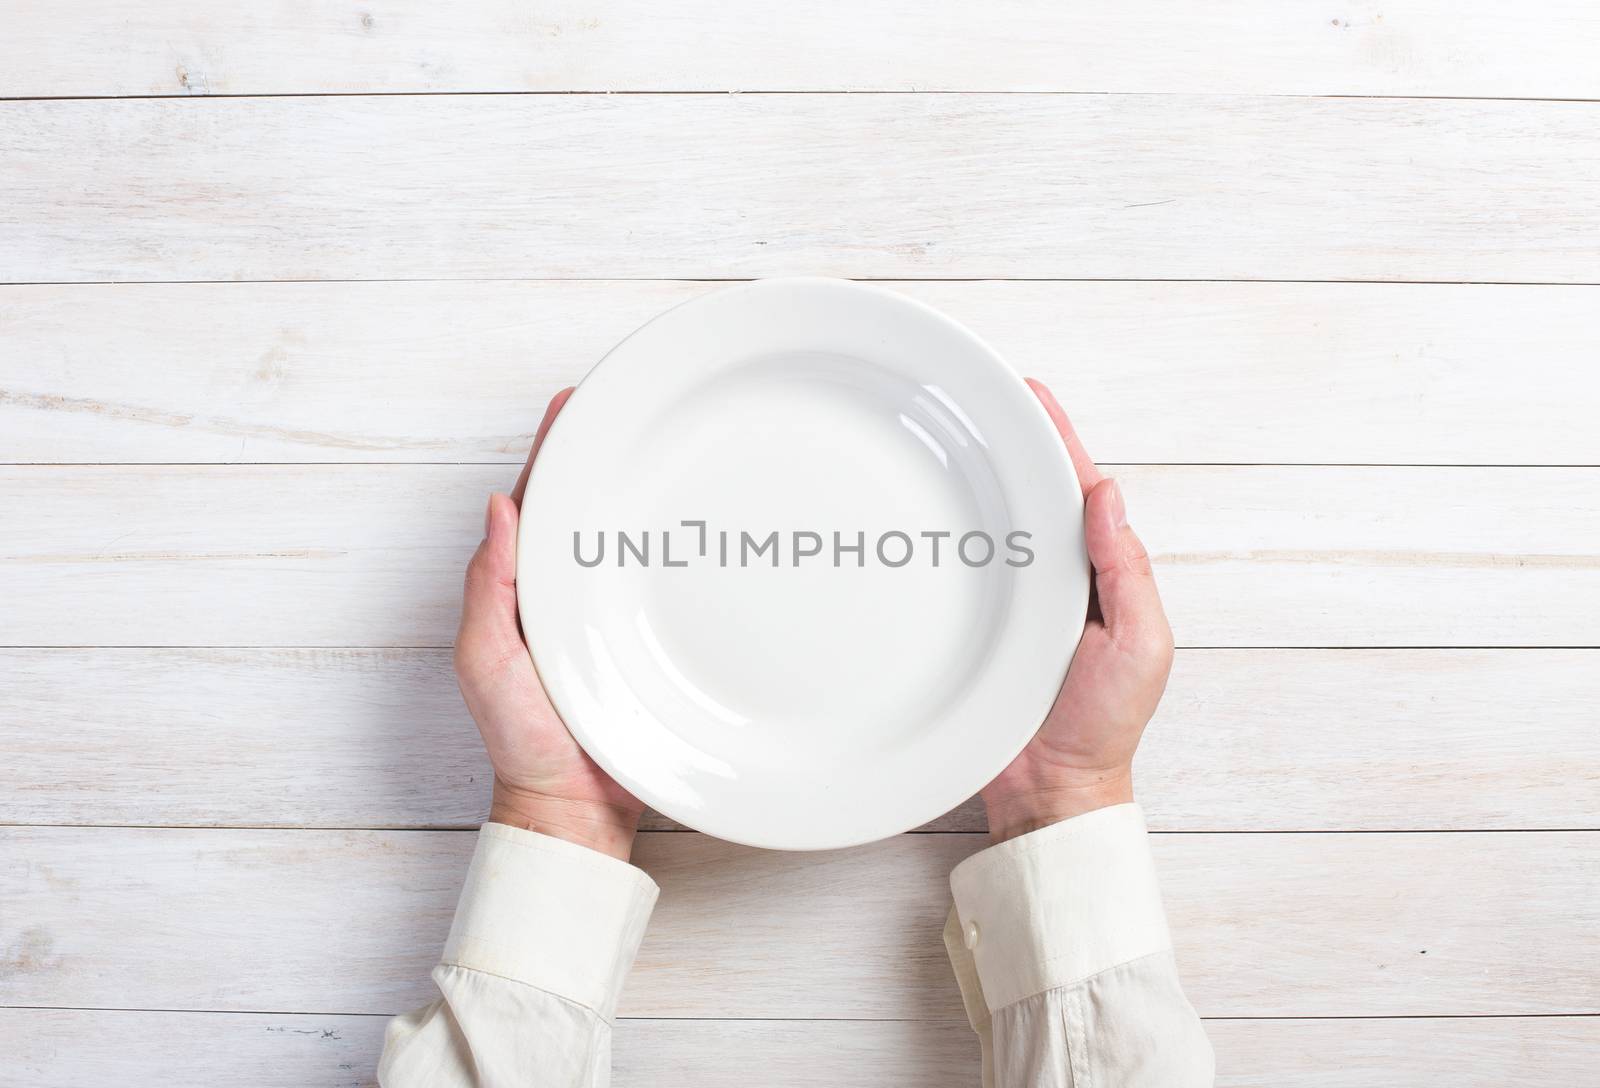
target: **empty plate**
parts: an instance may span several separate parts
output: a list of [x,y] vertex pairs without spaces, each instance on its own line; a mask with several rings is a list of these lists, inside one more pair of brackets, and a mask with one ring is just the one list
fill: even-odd
[[1062,442],[1035,396],[997,354],[952,319],[891,291],[833,279],[780,279],[719,290],[662,313],[615,348],[587,376],[550,429],[526,488],[518,550],[519,612],[535,663],[557,711],[589,754],[632,793],[665,815],[720,838],[769,848],[820,849],[863,843],[912,828],[958,805],[1001,771],[1034,734],[1056,695],[1083,627],[1089,588],[1079,488]]

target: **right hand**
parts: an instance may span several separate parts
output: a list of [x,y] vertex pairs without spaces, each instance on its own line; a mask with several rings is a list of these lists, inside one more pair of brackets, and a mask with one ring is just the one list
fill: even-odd
[[1127,521],[1122,494],[1116,481],[1103,477],[1084,449],[1064,411],[1042,382],[1028,382],[1056,425],[1079,478],[1085,509],[1085,542],[1094,573],[1089,617],[1059,695],[1036,736],[1009,766],[981,793],[987,809],[992,839],[998,842],[1101,807],[1133,801],[1132,760],[1139,741],[1162,696],[1173,660],[1173,637],[1156,588],[1148,553]]

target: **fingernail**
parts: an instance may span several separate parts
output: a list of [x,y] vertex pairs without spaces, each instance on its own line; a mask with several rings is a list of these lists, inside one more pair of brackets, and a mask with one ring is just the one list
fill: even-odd
[[1124,497],[1119,484],[1116,479],[1109,480],[1110,492],[1109,501],[1113,527],[1118,530],[1127,527],[1128,523]]
[[489,537],[491,534],[493,519],[492,515],[493,511],[493,501],[494,497],[492,493],[485,508],[483,534],[485,538]]

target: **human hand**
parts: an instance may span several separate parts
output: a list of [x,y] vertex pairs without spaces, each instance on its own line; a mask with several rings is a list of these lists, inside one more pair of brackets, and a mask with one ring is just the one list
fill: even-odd
[[480,731],[495,773],[490,820],[554,836],[627,860],[643,806],[604,771],[577,744],[557,714],[538,677],[519,627],[515,582],[516,546],[519,508],[535,456],[549,428],[573,391],[570,387],[554,396],[538,429],[529,457],[511,494],[491,494],[485,519],[485,536],[469,564],[465,581],[463,614],[455,646],[454,663],[460,689]]
[[992,837],[996,843],[1098,808],[1133,800],[1132,761],[1138,742],[1163,693],[1173,658],[1173,640],[1144,546],[1127,523],[1123,498],[1116,481],[1101,476],[1048,387],[1030,378],[1029,383],[1060,432],[1078,476],[1085,500],[1085,540],[1094,575],[1087,623],[1059,695],[1036,736],[1006,769],[982,791]]

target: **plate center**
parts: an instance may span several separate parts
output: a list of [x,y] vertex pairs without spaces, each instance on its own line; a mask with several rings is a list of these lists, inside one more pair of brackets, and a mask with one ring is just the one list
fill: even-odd
[[[941,392],[855,357],[808,354],[767,357],[723,368],[654,414],[657,424],[637,435],[632,477],[594,505],[598,519],[578,537],[581,556],[612,568],[603,584],[608,651],[643,703],[690,746],[740,764],[782,761],[823,764],[839,756],[894,748],[925,729],[983,667],[1000,629],[1021,549],[978,433]],[[628,511],[633,524],[616,524],[606,510]]]

